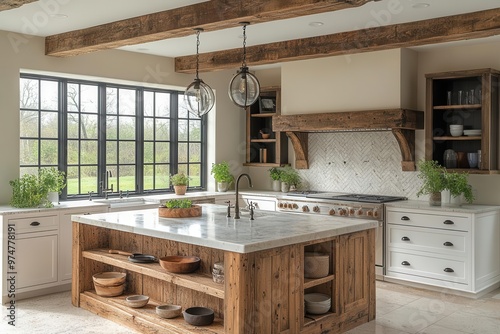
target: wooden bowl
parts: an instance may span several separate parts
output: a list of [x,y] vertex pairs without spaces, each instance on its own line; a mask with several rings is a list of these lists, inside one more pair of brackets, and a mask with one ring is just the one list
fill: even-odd
[[170,319],[170,318],[174,318],[182,314],[182,310],[181,306],[177,305],[166,304],[164,305],[160,305],[156,307],[156,312],[160,317]]
[[99,273],[92,275],[94,283],[96,283],[102,286],[113,286],[120,285],[124,283],[126,279],[126,273],[118,272],[101,272],[103,273]]
[[159,207],[159,217],[166,218],[181,218],[198,217],[202,215],[202,207],[198,205],[192,205],[191,208],[173,208]]
[[183,311],[184,320],[188,323],[195,326],[204,326],[212,324],[214,320],[214,312],[212,309],[203,307],[192,307]]
[[112,297],[122,295],[125,288],[125,283],[119,284],[121,285],[109,286],[104,286],[94,282],[94,285],[96,292],[97,295],[105,297]]
[[128,296],[125,300],[127,305],[133,308],[139,308],[145,306],[149,301],[149,296],[143,295],[131,295],[133,296]]
[[269,139],[271,135],[266,133],[261,133],[262,138],[265,139]]
[[200,265],[201,259],[195,256],[167,256],[159,259],[159,264],[160,262],[161,267],[170,272],[175,273],[189,273],[194,271],[198,269]]

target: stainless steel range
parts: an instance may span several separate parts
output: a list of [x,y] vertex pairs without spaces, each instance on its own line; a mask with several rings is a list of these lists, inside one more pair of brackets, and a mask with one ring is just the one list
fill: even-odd
[[379,279],[383,277],[385,264],[384,253],[384,229],[385,225],[384,216],[384,203],[389,202],[403,200],[407,200],[407,197],[374,195],[336,193],[309,191],[303,192],[291,192],[277,201],[277,211],[298,213],[303,214],[311,214],[328,215],[337,217],[372,219],[379,221],[379,226],[376,232],[376,252],[375,257],[376,271],[376,275]]

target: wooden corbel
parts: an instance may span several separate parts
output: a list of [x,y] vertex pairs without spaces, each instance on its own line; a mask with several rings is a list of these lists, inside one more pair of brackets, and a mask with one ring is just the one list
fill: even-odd
[[407,129],[396,128],[391,130],[396,139],[399,145],[401,152],[402,157],[401,166],[403,171],[416,171],[415,160],[415,131]]
[[304,132],[295,132],[287,131],[286,134],[291,141],[293,148],[295,152],[295,169],[309,169],[308,162],[308,133]]

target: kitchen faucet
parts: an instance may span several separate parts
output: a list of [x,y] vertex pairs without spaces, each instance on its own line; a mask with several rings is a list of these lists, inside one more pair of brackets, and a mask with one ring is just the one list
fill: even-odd
[[245,176],[248,180],[249,186],[252,187],[253,187],[251,179],[249,175],[245,173],[238,175],[238,177],[236,183],[236,191],[235,210],[235,215],[234,219],[240,219],[240,216],[239,212],[240,208],[239,207],[239,201],[238,196],[239,198],[239,182],[242,176]]
[[112,173],[111,170],[106,170],[104,181],[101,181],[101,190],[104,195],[104,199],[108,199],[108,193],[113,192],[113,184],[111,184],[111,188],[109,188],[109,178],[112,177]]

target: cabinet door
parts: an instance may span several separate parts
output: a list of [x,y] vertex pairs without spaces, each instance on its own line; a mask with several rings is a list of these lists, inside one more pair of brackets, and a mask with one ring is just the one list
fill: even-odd
[[57,282],[57,261],[58,257],[57,254],[58,238],[57,234],[50,234],[46,235],[36,234],[27,234],[19,236],[16,240],[16,263],[18,276],[17,277],[16,287],[19,289],[31,287],[38,285]]

